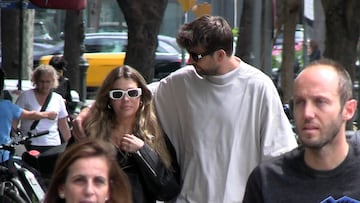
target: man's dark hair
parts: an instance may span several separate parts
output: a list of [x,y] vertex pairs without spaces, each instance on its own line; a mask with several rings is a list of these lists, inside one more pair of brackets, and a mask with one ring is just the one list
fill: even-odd
[[207,52],[211,51],[213,52],[222,49],[226,52],[228,56],[231,56],[233,52],[233,34],[230,26],[226,20],[222,17],[218,16],[214,16],[204,15],[194,20],[193,22],[184,24],[180,29],[177,36],[177,42],[179,46],[188,50],[198,47],[202,47]]

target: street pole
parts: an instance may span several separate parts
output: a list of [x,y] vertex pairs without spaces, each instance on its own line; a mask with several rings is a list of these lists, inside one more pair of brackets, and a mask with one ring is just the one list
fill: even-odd
[[260,53],[261,41],[261,34],[260,36],[261,30],[261,17],[262,5],[261,1],[257,0],[255,1],[253,1],[253,13],[252,11],[253,17],[252,32],[253,36],[252,43],[252,54],[253,56],[252,61],[252,65],[259,68],[261,64],[260,61],[261,51]]
[[[80,27],[79,32],[80,30],[82,37],[81,35],[80,52],[81,52],[80,55],[78,67],[79,67],[80,77],[80,81],[79,79],[80,85],[80,93],[79,91],[80,96],[80,100],[83,102],[85,102],[87,97],[87,85],[86,87],[87,81],[87,70],[89,66],[89,64],[87,60],[84,56],[83,54],[85,50],[84,41],[85,37],[84,32],[84,22],[82,21],[79,25]],[[80,19],[82,20],[82,18]]]
[[[186,65],[186,62],[185,51],[182,47],[181,52],[181,62],[182,66]],[[188,22],[188,11],[187,11],[185,12],[184,13],[184,24]]]
[[237,5],[238,1],[239,0],[234,0],[234,23],[233,28],[236,28],[238,26],[237,21],[237,14],[238,16],[237,12],[238,8],[237,10],[238,4]]
[[18,90],[22,90],[22,80],[23,62],[23,30],[24,24],[23,20],[24,12],[23,3],[24,5],[24,0],[22,0],[18,2],[19,10],[20,14],[19,15],[19,61],[18,78],[18,86],[17,84]]
[[262,40],[263,46],[263,51],[262,53],[263,57],[263,62],[262,64],[264,72],[270,77],[272,76],[272,47],[273,49],[272,42],[272,38],[273,28],[272,24],[273,12],[273,8],[272,1],[265,1],[264,9],[264,13],[263,26],[263,38],[262,36],[263,42]]

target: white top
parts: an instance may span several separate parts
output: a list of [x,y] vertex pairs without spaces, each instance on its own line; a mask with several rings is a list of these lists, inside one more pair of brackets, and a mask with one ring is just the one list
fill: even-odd
[[[63,98],[57,93],[53,92],[51,99],[45,111],[54,111],[58,113],[56,120],[45,119],[41,119],[36,128],[36,132],[41,132],[49,129],[49,134],[31,139],[32,141],[31,145],[42,146],[53,146],[60,145],[61,143],[60,137],[58,129],[58,119],[63,118],[68,116],[68,115]],[[25,109],[30,111],[34,110],[39,111],[41,110],[41,106],[38,102],[35,96],[34,90],[32,89],[21,93],[16,102],[16,104]],[[21,131],[25,133],[29,131],[32,124],[34,120],[21,120],[20,127]]]
[[191,65],[180,69],[159,82],[149,85],[154,94],[154,100],[160,121],[164,130],[172,142],[176,150],[181,172],[181,178],[183,186],[181,192],[176,201],[180,203],[223,203],[241,202],[243,197],[245,187],[248,176],[252,170],[260,161],[280,154],[289,151],[297,146],[296,140],[290,124],[283,110],[282,104],[272,80],[260,71],[242,61],[240,66],[234,70],[222,76],[208,76],[204,78],[198,75]]

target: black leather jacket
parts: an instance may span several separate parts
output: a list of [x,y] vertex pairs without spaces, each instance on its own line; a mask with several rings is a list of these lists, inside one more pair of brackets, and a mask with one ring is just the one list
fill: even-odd
[[181,188],[179,182],[179,167],[176,160],[175,151],[167,139],[166,141],[172,157],[172,168],[170,169],[166,168],[157,153],[147,144],[135,153],[131,153],[127,154],[121,151],[118,154],[118,160],[120,165],[129,178],[134,203],[155,203],[156,200],[165,201],[171,200],[177,196]]

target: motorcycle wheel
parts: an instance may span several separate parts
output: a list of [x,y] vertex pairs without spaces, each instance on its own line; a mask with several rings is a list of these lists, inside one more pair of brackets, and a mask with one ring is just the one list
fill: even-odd
[[2,192],[4,192],[2,196],[0,196],[0,203],[27,203],[15,190],[8,188],[7,188]]

